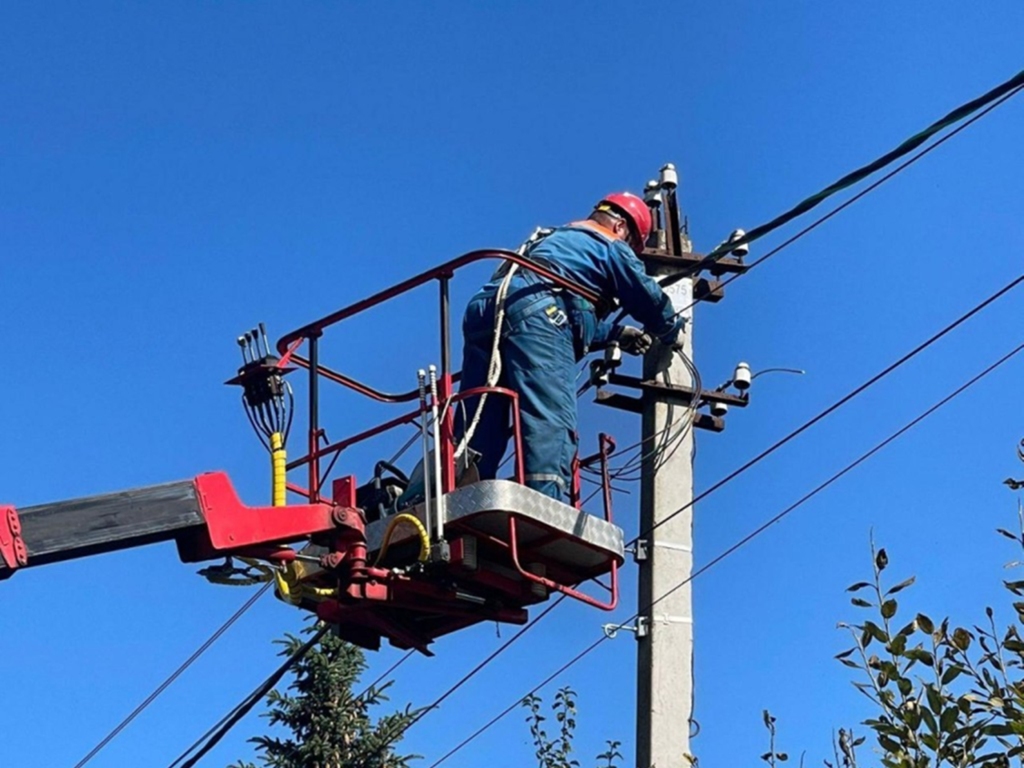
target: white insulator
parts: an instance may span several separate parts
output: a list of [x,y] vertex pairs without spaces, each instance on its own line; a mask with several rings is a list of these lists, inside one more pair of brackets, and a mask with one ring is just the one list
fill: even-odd
[[678,174],[675,165],[671,163],[668,163],[660,169],[660,187],[671,189],[678,186]]
[[728,412],[728,406],[726,403],[718,402],[712,402],[710,405],[710,411],[712,416],[719,417],[724,417]]
[[[732,255],[739,257],[743,257],[749,254],[749,244],[743,242],[731,251]],[[729,243],[737,241],[744,237],[746,234],[745,230],[741,229],[735,229],[729,237]]]
[[745,361],[738,363],[733,375],[733,384],[737,390],[744,391],[750,388],[752,377],[750,367]]

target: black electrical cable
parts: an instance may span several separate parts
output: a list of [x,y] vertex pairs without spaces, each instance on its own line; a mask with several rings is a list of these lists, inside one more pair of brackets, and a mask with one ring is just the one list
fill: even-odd
[[[274,688],[285,674],[308,653],[330,628],[326,624],[316,632],[311,639],[290,656],[259,686],[209,730],[180,755],[168,768],[176,768],[180,763],[182,768],[191,768],[217,744],[270,690]],[[195,754],[186,760],[187,756],[196,750]]]
[[[647,535],[668,520],[680,514],[697,502],[704,499],[770,455],[895,370],[1024,281],[1023,274],[954,321],[832,405],[698,495],[687,505],[675,511],[646,531],[631,540],[630,544]],[[482,662],[437,701],[425,710],[424,714],[434,708],[504,650],[505,645]],[[560,596],[559,600],[552,604],[512,638],[509,644],[542,619],[559,604],[564,596]],[[418,721],[418,717],[401,729],[396,738]]]
[[766,223],[756,227],[737,240],[723,243],[715,248],[697,264],[687,269],[683,275],[694,274],[710,266],[718,259],[741,245],[753,242],[809,211],[835,194],[856,184],[919,147],[938,133],[988,105],[997,106],[994,102],[1001,103],[1024,87],[1024,69],[1012,77],[981,96],[958,107],[923,130],[907,139],[894,149],[871,162],[847,174],[837,181],[799,203],[787,211]]
[[390,675],[406,661],[416,653],[416,649],[411,649],[405,653],[402,657],[365,688],[359,695],[354,698],[357,700],[361,700],[386,678]]
[[378,749],[378,755],[399,739],[414,725],[432,711],[436,710],[439,706],[491,662],[517,641],[559,605],[565,598],[565,594],[560,594],[548,607],[480,662],[430,704],[418,710],[415,716],[407,723],[399,726],[396,732],[388,736]]
[[255,593],[169,676],[145,699],[73,767],[82,768],[115,738],[140,714],[151,704],[183,673],[204,653],[244,614],[249,610],[271,585],[267,583]]
[[[832,195],[841,188],[857,181],[854,177],[861,173],[860,179],[869,174],[863,171],[867,168],[877,169],[912,150],[936,132],[965,116],[994,98],[999,100],[970,121],[953,132],[862,192],[853,200],[849,201],[813,224],[806,230],[774,250],[774,254],[798,238],[872,190],[910,164],[914,162],[1018,92],[1024,83],[1024,71],[1008,83],[995,89],[979,99],[956,110],[945,118],[903,144],[885,157],[885,162],[877,161],[847,176],[829,188]],[[906,362],[1023,281],[1022,275],[906,355],[791,433],[694,498],[689,504],[677,510],[632,540],[632,543],[705,498],[780,448]],[[829,195],[818,194],[809,198],[786,214],[775,219],[773,229],[820,203]],[[767,224],[759,228],[758,238],[770,231]],[[527,626],[531,626],[546,615],[546,611]],[[729,244],[728,250],[734,249],[739,242]],[[754,239],[748,234],[744,242]],[[971,110],[967,109],[970,105],[975,105]],[[816,201],[808,206],[808,201]],[[951,119],[957,114],[956,120]]]
[[[829,197],[863,179],[915,149],[937,133],[988,104],[989,108],[870,187],[755,263],[760,263],[832,216],[932,150],[1018,92],[1024,87],[1024,70],[1009,80],[980,97],[958,108],[877,160],[852,172],[771,221],[752,230],[740,239],[718,246],[697,265],[688,270],[688,274],[696,273],[738,246],[758,239],[815,207]],[[876,382],[1023,280],[1023,275],[998,293],[831,407],[701,494],[688,505],[678,510],[652,527],[648,533],[702,499],[767,456]],[[504,645],[482,662],[433,704],[426,708],[403,729],[402,733],[436,707],[561,602],[559,598]],[[566,666],[570,666],[589,652],[589,648]],[[188,768],[195,762],[190,762],[182,768]],[[593,647],[606,638],[601,638]]]
[[[744,272],[735,274],[722,282],[717,288],[723,289],[778,253],[802,238],[898,174],[924,157],[1023,90],[1024,85],[1006,94],[957,128],[913,156],[850,198],[834,208],[780,244],[749,264]],[[676,313],[678,317],[706,299],[696,299]],[[672,283],[677,276],[673,275],[661,283],[664,287]],[[694,273],[689,271],[680,275],[684,277]]]
[[736,477],[740,475],[852,400],[879,381],[884,378],[1023,282],[1024,274],[1016,278],[907,353],[806,422],[696,496],[687,504],[673,512],[634,538],[630,543],[645,537],[662,525],[688,509]]
[[[936,403],[922,413],[827,479],[788,507],[758,527],[646,606],[623,622],[629,623],[719,563],[755,538],[884,448],[1022,351],[1024,344],[1021,344]],[[534,694],[590,653],[608,639],[608,635],[603,635],[588,646],[483,726],[431,764],[428,768],[436,768],[520,705],[525,698]]]

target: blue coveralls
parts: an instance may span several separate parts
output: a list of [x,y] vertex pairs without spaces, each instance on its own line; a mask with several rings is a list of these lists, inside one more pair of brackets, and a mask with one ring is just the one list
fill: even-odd
[[[558,500],[564,500],[572,487],[572,462],[577,449],[576,363],[589,352],[606,346],[614,328],[589,301],[556,288],[530,270],[520,267],[510,280],[500,344],[502,371],[497,385],[519,393],[526,485]],[[526,255],[565,278],[588,288],[609,301],[617,298],[624,310],[642,324],[645,331],[668,344],[674,342],[683,322],[675,316],[671,301],[645,270],[629,246],[590,220],[563,226],[533,245]],[[503,268],[470,301],[463,321],[464,345],[461,391],[485,385],[494,335],[495,296],[504,274]],[[479,454],[478,465],[481,479],[494,479],[511,435],[509,398],[490,394],[469,446]],[[479,399],[471,397],[457,420],[456,433],[462,435],[462,415],[471,420]]]

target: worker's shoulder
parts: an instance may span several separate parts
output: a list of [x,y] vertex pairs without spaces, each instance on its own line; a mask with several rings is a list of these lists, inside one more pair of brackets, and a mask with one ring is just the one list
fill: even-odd
[[574,222],[556,228],[541,244],[553,249],[562,249],[594,256],[607,257],[617,254],[621,250],[629,251],[629,247],[619,240],[578,222]]

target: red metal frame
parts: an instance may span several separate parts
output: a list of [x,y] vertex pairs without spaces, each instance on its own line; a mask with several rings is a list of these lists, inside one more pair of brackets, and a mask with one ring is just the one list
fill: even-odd
[[0,506],[0,554],[7,568],[2,577],[10,576],[18,567],[27,565],[27,550],[21,535],[21,525],[16,509],[12,506]]
[[[325,330],[349,318],[434,281],[439,284],[441,346],[436,405],[442,413],[437,435],[442,469],[442,492],[447,493],[455,489],[454,405],[464,399],[486,393],[512,399],[512,430],[515,454],[515,481],[525,482],[519,402],[516,392],[500,387],[481,387],[455,394],[453,385],[460,377],[451,367],[448,286],[457,269],[488,259],[504,260],[534,271],[559,288],[601,305],[600,296],[513,252],[500,250],[485,250],[468,253],[310,323],[283,336],[275,345],[281,357],[280,366],[292,365],[309,370],[310,411],[307,452],[287,464],[289,470],[306,467],[308,478],[307,488],[289,483],[289,490],[303,494],[315,506],[335,461],[342,451],[385,432],[424,418],[429,408],[421,407],[339,441],[326,444],[320,426],[318,382],[322,379],[345,387],[378,402],[393,404],[415,401],[418,391],[394,393],[379,390],[320,363],[320,347]],[[365,614],[365,600],[423,612],[425,606],[435,606],[429,610],[453,617],[460,613],[457,601],[453,603],[450,586],[383,571],[372,576],[373,585],[365,582],[366,574],[372,570],[363,568],[344,577],[347,598],[328,602],[318,609],[326,617],[352,613]],[[494,573],[472,575],[482,587],[487,578],[486,588],[526,604],[542,599],[529,591],[532,584],[565,594],[608,611],[617,605],[618,561],[612,562],[610,600],[605,603],[553,578],[530,573],[519,561],[529,551],[518,543],[515,517],[509,515],[508,542],[492,537],[483,537],[490,552],[504,551],[520,578],[503,577],[494,582]],[[608,490],[607,456],[614,448],[614,441],[602,434],[599,454],[583,462],[601,460],[605,485],[605,519],[611,522],[611,496]],[[391,626],[386,633],[414,647],[420,647],[401,626]],[[578,462],[574,464],[573,503],[579,508]],[[325,474],[321,477],[321,462],[331,458]],[[307,344],[308,356],[298,354],[303,344]],[[480,616],[479,607],[462,611]],[[579,579],[581,574],[573,573],[568,581]],[[485,618],[495,618],[490,611],[484,611]],[[350,500],[353,483],[345,493]]]
[[[515,516],[510,513],[508,523],[510,556],[517,571],[524,579],[606,611],[614,610],[618,601],[618,562],[612,559],[610,574],[611,584],[606,588],[612,596],[608,602],[602,602],[570,586],[564,585],[542,576],[528,572],[520,563]],[[615,441],[609,436],[601,432],[599,436],[600,451],[598,455],[600,460],[603,485],[604,518],[608,523],[613,523],[611,489],[608,468],[608,458],[615,449]]]
[[356,510],[325,503],[279,507],[249,507],[241,502],[227,475],[221,472],[212,472],[194,478],[196,497],[206,524],[205,528],[181,536],[178,540],[179,554],[183,562],[196,562],[210,559],[225,553],[243,553],[247,548],[262,547],[259,556],[265,556],[266,545],[297,541],[318,533],[334,530],[347,512],[358,514]]
[[[417,392],[392,394],[375,389],[343,374],[320,365],[318,357],[318,341],[326,329],[360,313],[433,281],[438,281],[440,288],[441,330],[441,361],[438,384],[438,397],[442,404],[448,402],[458,375],[450,369],[450,333],[448,313],[448,284],[458,269],[484,260],[495,259],[516,263],[537,273],[555,285],[590,301],[596,305],[602,304],[602,298],[589,289],[573,282],[511,251],[495,249],[470,252],[310,323],[283,336],[275,346],[281,356],[280,367],[291,364],[310,370],[310,425],[307,454],[304,462],[292,462],[291,467],[308,464],[308,498],[311,503],[319,500],[322,480],[320,476],[320,442],[318,388],[317,383],[320,378],[342,385],[380,402],[391,403],[406,402],[415,399]],[[441,442],[442,490],[449,493],[455,486],[454,445],[454,412],[449,408],[441,425]],[[310,347],[309,358],[296,353],[303,342],[308,342]]]

